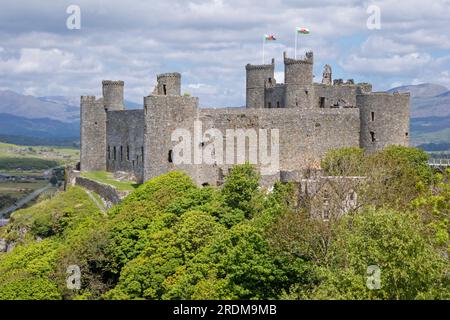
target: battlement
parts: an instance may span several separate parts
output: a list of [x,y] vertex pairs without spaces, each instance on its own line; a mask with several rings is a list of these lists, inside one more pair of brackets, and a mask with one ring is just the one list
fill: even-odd
[[285,65],[300,64],[311,64],[311,66],[314,62],[313,52],[311,50],[310,52],[306,52],[305,56],[299,59],[288,58],[286,52],[283,53],[284,63]]
[[177,72],[172,73],[165,73],[157,75],[157,84],[153,92],[153,95],[162,95],[181,96],[181,74]]
[[267,64],[257,65],[247,64],[246,66],[246,70],[262,70],[273,69],[275,64],[275,60],[273,59],[272,58],[271,64]]
[[355,85],[354,79],[349,79],[346,81],[345,81],[342,79],[336,79],[333,81],[333,85]]
[[102,86],[122,86],[123,88],[124,84],[124,81],[118,80],[103,80],[102,82]]
[[94,103],[96,101],[96,97],[94,96],[81,96],[81,99],[80,97],[81,104],[85,104],[85,103],[89,104],[90,103]]
[[165,73],[157,75],[157,80],[160,80],[164,78],[181,78],[181,74],[177,72],[172,72],[174,73]]

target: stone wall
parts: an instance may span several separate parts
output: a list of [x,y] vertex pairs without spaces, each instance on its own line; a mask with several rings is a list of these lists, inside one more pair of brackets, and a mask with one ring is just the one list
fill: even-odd
[[[247,139],[256,139],[256,146],[264,137],[270,147],[270,130],[279,130],[279,161],[276,172],[262,166],[258,168],[265,172],[263,181],[267,182],[292,176],[300,177],[306,168],[318,169],[322,158],[328,150],[344,147],[361,147],[371,152],[392,144],[408,145],[409,135],[409,94],[371,93],[372,87],[367,83],[355,84],[353,80],[344,81],[336,78],[331,86],[331,69],[327,71],[330,75],[327,84],[313,84],[313,54],[308,52],[304,58],[292,59],[284,55],[285,75],[285,84],[277,84],[274,78],[274,59],[270,65],[246,65],[246,108],[222,108],[218,109],[198,108],[198,98],[181,96],[181,76],[178,72],[158,75],[158,83],[152,95],[144,98],[144,110],[123,110],[123,81],[107,81],[103,83],[104,99],[95,100],[95,97],[81,97],[81,171],[122,171],[134,174],[138,181],[144,181],[172,170],[184,170],[199,184],[220,185],[233,164],[255,160],[248,157],[250,145],[246,145],[240,153],[246,155],[240,158],[215,160],[210,163],[194,162],[195,154],[207,150],[211,151],[211,141],[201,135],[209,129],[221,132],[223,155],[227,157],[227,129],[254,130],[255,138],[250,133]],[[174,164],[174,147],[180,143],[179,137],[172,141],[172,135],[177,130],[188,132],[192,138],[189,142],[190,163]],[[194,123],[202,123],[200,137],[196,139]],[[269,155],[276,150],[269,147],[265,152]]]
[[254,65],[246,64],[246,104],[247,108],[264,108],[265,92],[265,88],[266,82],[270,82],[275,81],[274,76],[274,60],[272,60],[272,63],[267,65]]
[[[359,112],[356,108],[346,109],[334,109],[312,110],[300,113],[298,109],[238,109],[232,108],[210,109],[196,108],[195,103],[186,104],[187,101],[170,101],[156,97],[146,97],[146,105],[149,111],[146,117],[146,129],[145,144],[149,160],[145,164],[145,170],[144,179],[147,180],[168,171],[180,169],[185,171],[199,184],[216,185],[222,175],[226,175],[232,164],[253,160],[248,157],[249,145],[245,149],[246,157],[240,162],[236,156],[237,152],[235,140],[235,156],[231,163],[227,159],[227,143],[225,139],[228,129],[256,129],[256,146],[261,138],[259,129],[268,129],[265,136],[268,142],[268,156],[272,151],[270,144],[270,129],[278,129],[279,135],[279,170],[295,170],[300,168],[319,167],[321,159],[328,150],[342,147],[359,146]],[[224,157],[214,164],[194,163],[194,148],[208,148],[209,142],[194,140],[194,121],[199,121],[202,125],[201,130],[202,134],[209,129],[215,129],[220,131],[224,138],[222,147]],[[169,156],[179,141],[171,141],[171,134],[176,129],[187,130],[192,138],[190,146],[191,164],[176,165],[170,162]],[[280,174],[269,170],[267,175]]]
[[107,111],[115,111],[124,110],[124,82],[120,81],[104,80],[102,83],[102,90],[104,102],[104,105]]
[[179,73],[164,73],[166,74],[161,74],[157,76],[157,85],[155,94],[160,95],[172,95],[179,96],[181,93],[181,74]]
[[183,128],[193,123],[193,119],[195,116],[198,104],[198,98],[179,96],[167,96],[153,95],[144,98],[144,147],[145,151],[144,164],[144,181],[167,172],[171,170],[173,166],[168,160],[171,147],[171,135],[174,130],[179,127]]
[[332,85],[314,84],[314,108],[328,108],[351,107],[356,107],[357,86],[344,84],[345,85]]
[[144,140],[144,110],[125,110],[123,111],[113,111],[107,113],[106,149],[107,161],[107,171],[113,172],[118,171],[124,171],[133,174],[140,183],[143,179]]
[[107,201],[115,205],[121,202],[123,198],[127,196],[131,191],[120,191],[109,185],[98,182],[87,178],[81,177],[76,177],[76,185],[80,186],[98,194],[101,197]]
[[81,171],[102,171],[106,170],[106,114],[103,103],[103,99],[96,100],[94,96],[81,96],[80,119],[80,159]]
[[357,96],[357,105],[360,111],[361,125],[361,129],[360,146],[370,153],[379,150],[390,145],[396,145],[409,146],[409,103],[410,97],[409,93],[404,93],[400,94],[396,93],[392,94],[386,93],[371,93]]
[[285,85],[281,84],[277,84],[273,86],[266,87],[265,94],[265,108],[285,108],[285,99],[286,93],[285,89],[286,89]]

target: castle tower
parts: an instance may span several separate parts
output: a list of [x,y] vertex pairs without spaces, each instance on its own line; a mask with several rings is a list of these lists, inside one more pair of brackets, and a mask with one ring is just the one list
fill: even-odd
[[246,108],[261,108],[268,107],[265,104],[265,86],[266,82],[270,83],[274,81],[274,74],[275,62],[272,58],[272,63],[264,65],[256,65],[246,64]]
[[287,108],[308,108],[312,107],[313,95],[313,52],[307,52],[305,59],[292,59],[287,57],[286,52],[284,52],[285,77],[286,93],[285,103]]
[[326,64],[324,67],[322,82],[322,84],[328,85],[332,85],[332,70],[330,65]]
[[181,96],[181,74],[179,73],[165,73],[157,76],[157,84],[155,92],[158,95]]
[[80,159],[81,171],[106,171],[106,113],[102,99],[96,100],[94,96],[82,96],[80,106]]
[[103,80],[102,83],[103,90],[104,106],[107,111],[117,111],[124,110],[124,81],[119,81]]
[[410,93],[396,93],[392,94],[386,93],[370,93],[366,94],[357,95],[356,100],[357,106],[360,111],[360,147],[369,152],[380,150],[390,145],[396,145],[409,146],[409,111]]

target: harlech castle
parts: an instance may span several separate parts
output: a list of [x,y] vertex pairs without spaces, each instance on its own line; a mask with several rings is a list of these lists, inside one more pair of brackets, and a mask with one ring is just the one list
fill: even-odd
[[[124,110],[124,81],[103,81],[103,98],[97,99],[93,96],[81,96],[81,171],[125,172],[141,182],[172,170],[184,170],[200,185],[220,185],[233,163],[219,161],[175,163],[174,147],[178,142],[173,139],[173,132],[180,128],[195,135],[196,123],[201,123],[201,131],[216,129],[224,133],[230,129],[240,129],[255,132],[255,139],[267,139],[266,132],[274,129],[278,130],[277,145],[272,141],[268,141],[268,153],[278,152],[278,167],[262,176],[265,184],[278,180],[287,181],[301,179],[309,169],[319,169],[321,160],[328,150],[344,147],[361,147],[367,152],[372,152],[390,145],[408,146],[410,94],[399,93],[372,92],[371,83],[356,83],[352,80],[333,79],[331,66],[325,65],[321,83],[313,83],[313,53],[309,52],[301,59],[291,59],[284,54],[285,84],[276,83],[274,76],[274,59],[271,64],[257,65],[246,64],[246,108],[198,108],[198,98],[181,94],[181,75],[177,73],[159,74],[154,92],[143,99],[143,110]],[[195,141],[185,155],[194,158],[196,154],[209,146],[209,141],[200,134],[200,141]],[[244,141],[245,148],[240,151],[246,156],[252,146]],[[241,162],[249,159],[244,156]],[[219,144],[225,150],[225,144]]]

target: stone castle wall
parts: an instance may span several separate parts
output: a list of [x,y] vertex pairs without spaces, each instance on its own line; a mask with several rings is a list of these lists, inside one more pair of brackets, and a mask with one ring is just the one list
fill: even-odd
[[357,105],[361,113],[360,146],[369,152],[373,152],[390,145],[409,145],[409,107],[410,93],[373,93],[371,94],[357,95]]
[[106,170],[106,114],[103,103],[103,99],[96,100],[95,96],[81,96],[80,119],[80,163],[82,171],[102,171]]
[[[261,139],[259,129],[279,129],[279,170],[288,171],[311,167],[319,167],[321,159],[328,150],[342,147],[359,146],[359,134],[360,126],[358,109],[336,109],[312,110],[301,114],[295,109],[238,109],[234,108],[212,109],[196,108],[196,101],[180,97],[177,102],[171,97],[146,97],[146,107],[153,112],[147,112],[146,121],[146,135],[145,139],[148,157],[145,167],[144,181],[167,171],[182,169],[187,172],[199,184],[218,185],[233,164],[238,163],[236,145],[232,162],[227,162],[227,141],[223,142],[223,163],[207,164],[203,163],[194,164],[194,148],[204,149],[208,147],[208,143],[201,145],[204,141],[194,141],[194,121],[198,121],[202,124],[201,133],[213,128],[219,130],[225,139],[228,129],[255,129],[257,140]],[[191,139],[191,164],[175,165],[169,161],[169,155],[180,141],[171,141],[171,134],[176,129],[182,129],[190,132]],[[266,132],[269,156],[272,151],[270,147],[270,136]],[[245,161],[249,161],[249,148],[247,144]]]
[[144,145],[144,110],[125,110],[123,111],[112,111],[107,113],[107,119],[106,142],[107,146],[106,155],[107,153],[106,163],[107,171],[113,172],[122,171],[133,173],[138,181],[143,181]]
[[[199,184],[220,185],[233,164],[252,160],[248,156],[251,146],[247,144],[245,150],[240,151],[245,157],[215,161],[211,163],[195,163],[195,154],[211,148],[210,141],[202,135],[208,130],[214,129],[223,135],[223,155],[227,158],[227,129],[252,129],[257,143],[266,138],[269,146],[268,155],[271,155],[270,138],[260,129],[272,130],[277,129],[279,134],[279,163],[275,171],[259,166],[264,175],[263,181],[269,184],[286,176],[303,174],[308,168],[319,169],[321,159],[329,150],[344,147],[361,147],[370,153],[390,145],[409,145],[409,94],[372,93],[372,86],[367,83],[355,84],[353,80],[344,81],[340,79],[332,81],[331,67],[327,66],[323,83],[313,83],[313,53],[307,53],[303,59],[291,59],[284,55],[286,84],[277,84],[274,78],[274,60],[268,65],[247,65],[246,108],[198,108],[198,98],[181,95],[181,75],[177,73],[160,74],[157,78],[157,84],[152,94],[144,98],[144,110],[123,110],[123,81],[103,81],[103,98],[81,97],[81,171],[107,170],[111,172],[124,171],[132,174],[141,182],[172,170],[184,170]],[[190,163],[174,164],[174,148],[181,140],[171,140],[175,129],[190,133]],[[202,123],[200,137],[196,140],[195,123]]]

